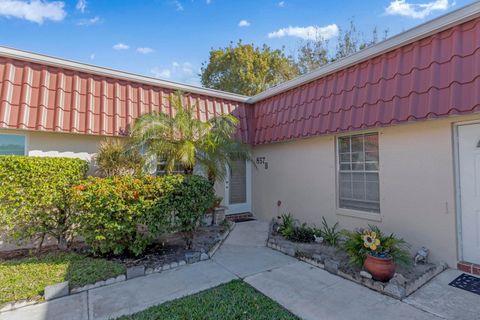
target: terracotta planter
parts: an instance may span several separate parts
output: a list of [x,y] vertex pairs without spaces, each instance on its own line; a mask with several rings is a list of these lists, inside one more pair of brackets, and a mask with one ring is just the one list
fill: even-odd
[[375,257],[367,253],[367,257],[364,263],[364,267],[366,271],[367,271],[372,275],[373,279],[380,281],[385,282],[389,281],[393,276],[395,272],[395,266],[391,257],[387,258],[383,258]]

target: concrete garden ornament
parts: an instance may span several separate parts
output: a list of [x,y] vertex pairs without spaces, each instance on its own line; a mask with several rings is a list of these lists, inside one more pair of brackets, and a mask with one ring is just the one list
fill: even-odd
[[428,262],[429,249],[425,247],[422,247],[416,254],[414,258],[414,264],[416,265],[420,262],[424,263],[422,264],[427,264]]

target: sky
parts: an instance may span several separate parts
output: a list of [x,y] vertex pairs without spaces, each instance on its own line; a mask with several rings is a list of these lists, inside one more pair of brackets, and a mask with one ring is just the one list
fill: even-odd
[[0,0],[0,45],[164,79],[197,85],[201,84],[198,76],[201,66],[208,58],[210,49],[228,46],[230,42],[252,43],[259,46],[266,44],[273,48],[285,48],[286,54],[292,54],[301,42],[318,35],[328,40],[333,47],[339,30],[348,26],[350,20],[354,19],[359,31],[368,36],[376,26],[380,31],[388,30],[389,37],[472,2],[471,0],[370,0],[366,1],[312,0],[139,0],[79,0],[61,1],[39,0]]

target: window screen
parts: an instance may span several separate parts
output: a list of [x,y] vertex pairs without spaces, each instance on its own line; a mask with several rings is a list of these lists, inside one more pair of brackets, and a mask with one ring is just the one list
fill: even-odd
[[379,184],[379,164],[378,133],[370,133],[364,134],[340,137],[338,139],[338,181],[339,207],[349,209],[379,213],[380,209]]

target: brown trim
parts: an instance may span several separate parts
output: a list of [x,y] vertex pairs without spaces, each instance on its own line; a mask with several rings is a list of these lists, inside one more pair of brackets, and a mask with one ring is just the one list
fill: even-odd
[[480,275],[480,265],[464,261],[459,261],[457,264],[457,269],[464,272],[470,273],[476,275]]

